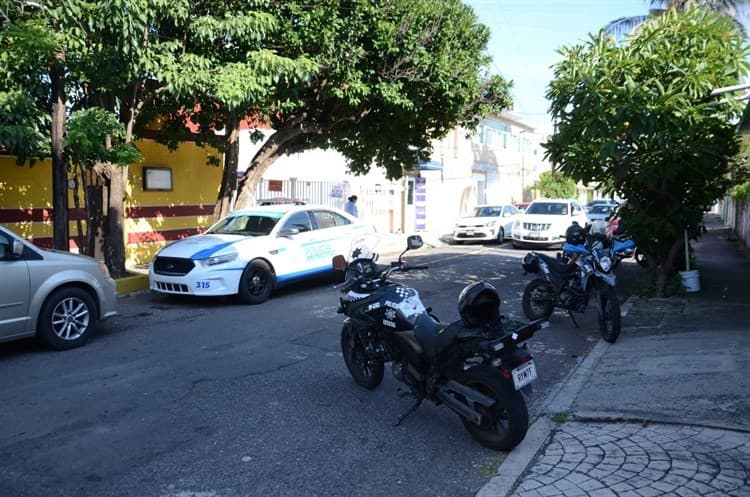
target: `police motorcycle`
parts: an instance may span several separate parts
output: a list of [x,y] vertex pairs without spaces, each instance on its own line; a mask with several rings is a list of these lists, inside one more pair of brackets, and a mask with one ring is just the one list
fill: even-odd
[[410,266],[402,257],[407,251],[419,248],[424,244],[419,234],[407,237],[407,247],[391,265],[381,266],[376,263],[377,254],[365,246],[357,245],[349,261],[340,255],[333,258],[334,269],[345,271],[345,282],[336,286],[341,290],[339,313],[346,315],[341,332],[341,349],[346,366],[355,383],[367,389],[375,389],[383,381],[385,364],[390,361],[394,377],[409,388],[406,394],[415,397],[414,405],[397,419],[397,426],[426,399],[437,405],[445,405],[457,414],[472,437],[485,447],[495,450],[510,450],[522,441],[528,429],[528,410],[521,390],[527,391],[537,376],[533,357],[522,343],[549,324],[543,318],[510,331],[504,330],[503,319],[499,313],[500,297],[493,286],[483,281],[468,284],[459,296],[460,319],[452,323],[441,323],[422,302],[416,289],[390,279],[397,273],[424,269],[428,266]]
[[523,313],[530,319],[548,319],[555,308],[566,310],[577,328],[578,326],[573,313],[584,313],[593,294],[600,332],[605,341],[614,343],[620,334],[621,326],[620,306],[617,294],[615,269],[623,258],[632,256],[635,246],[632,239],[618,240],[606,235],[606,224],[589,226],[588,231],[575,223],[566,230],[566,241],[563,246],[563,254],[556,258],[532,251],[525,256],[522,265],[525,274],[531,273],[537,276],[525,286],[522,299]]

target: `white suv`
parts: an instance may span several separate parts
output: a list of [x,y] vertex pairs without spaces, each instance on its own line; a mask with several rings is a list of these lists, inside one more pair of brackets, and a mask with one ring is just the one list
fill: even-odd
[[537,199],[530,204],[524,212],[517,217],[513,225],[511,236],[513,248],[536,247],[542,248],[562,246],[565,240],[565,231],[575,221],[583,227],[590,223],[588,216],[578,201],[574,199]]

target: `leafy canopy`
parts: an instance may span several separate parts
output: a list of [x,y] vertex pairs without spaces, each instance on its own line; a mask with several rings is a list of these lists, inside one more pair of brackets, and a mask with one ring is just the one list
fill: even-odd
[[575,196],[576,186],[576,182],[572,179],[561,174],[557,171],[546,171],[541,173],[538,181],[534,186],[540,193],[543,197],[552,198],[569,198]]
[[685,228],[698,226],[703,213],[732,186],[733,159],[739,148],[735,125],[743,104],[709,97],[713,89],[738,84],[748,68],[743,38],[731,21],[706,10],[694,9],[683,13],[671,11],[650,20],[620,45],[603,31],[584,44],[561,48],[563,60],[554,67],[554,76],[547,93],[557,131],[545,145],[548,156],[563,173],[585,183],[598,182],[603,190],[628,200],[622,219],[639,245],[652,257],[654,274],[663,277],[671,273]]
[[479,23],[473,11],[458,0],[322,0],[315,3],[292,0],[272,4],[273,12],[282,23],[271,39],[280,54],[292,58],[306,55],[314,61],[319,71],[303,85],[278,85],[271,105],[260,109],[274,130],[290,130],[291,137],[281,146],[281,152],[292,152],[311,147],[333,148],[345,155],[353,172],[364,173],[374,164],[385,168],[390,177],[400,177],[403,167],[409,168],[429,158],[432,141],[458,125],[475,126],[481,116],[497,113],[510,106],[510,83],[488,71],[491,59],[485,50],[490,34],[487,27]]

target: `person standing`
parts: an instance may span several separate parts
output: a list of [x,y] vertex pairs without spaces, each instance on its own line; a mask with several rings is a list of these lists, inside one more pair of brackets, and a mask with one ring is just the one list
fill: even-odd
[[357,195],[353,195],[349,197],[347,201],[344,206],[344,210],[351,215],[358,218],[358,211],[356,203],[357,201]]

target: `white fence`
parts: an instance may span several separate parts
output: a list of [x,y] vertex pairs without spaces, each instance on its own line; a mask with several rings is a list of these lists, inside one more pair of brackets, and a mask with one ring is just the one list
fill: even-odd
[[293,179],[286,180],[262,180],[256,191],[256,198],[259,203],[264,201],[282,199],[286,201],[292,200],[312,204],[325,205],[342,209],[349,195],[357,195],[359,217],[373,224],[381,232],[394,232],[399,230],[401,226],[401,197],[402,189],[400,183],[391,181],[380,184],[356,184],[348,182],[312,181]]

